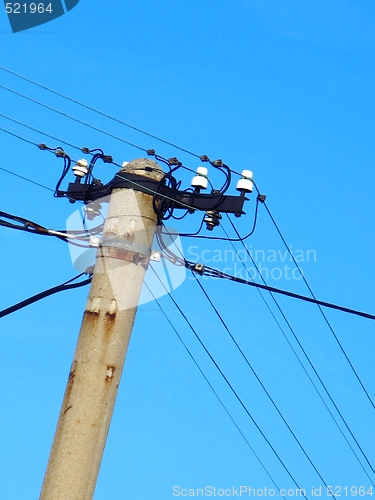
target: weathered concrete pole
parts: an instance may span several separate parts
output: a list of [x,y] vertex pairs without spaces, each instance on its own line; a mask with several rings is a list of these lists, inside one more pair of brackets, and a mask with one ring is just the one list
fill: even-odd
[[[155,230],[156,218],[152,204],[152,195],[125,188],[118,188],[112,192],[103,234],[102,245],[98,250],[95,268],[73,362],[71,368],[41,493],[40,500],[92,500],[112,415],[144,277],[147,260]],[[162,169],[154,162],[148,159],[138,159],[127,164],[122,170],[157,180],[163,177]]]

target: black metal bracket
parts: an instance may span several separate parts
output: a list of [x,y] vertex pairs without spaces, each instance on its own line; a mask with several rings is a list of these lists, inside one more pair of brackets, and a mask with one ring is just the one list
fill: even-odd
[[161,182],[131,173],[122,172],[114,177],[107,185],[97,185],[93,184],[86,187],[78,182],[70,183],[66,194],[71,201],[82,201],[89,203],[109,195],[114,188],[124,188],[133,189],[148,194],[153,194],[157,200],[169,199],[173,199],[175,209],[189,209],[202,211],[215,210],[225,213],[233,213],[237,218],[244,214],[243,208],[244,202],[248,200],[243,192],[237,196],[227,195],[217,192],[206,194],[198,192],[194,192],[175,190],[166,185]]

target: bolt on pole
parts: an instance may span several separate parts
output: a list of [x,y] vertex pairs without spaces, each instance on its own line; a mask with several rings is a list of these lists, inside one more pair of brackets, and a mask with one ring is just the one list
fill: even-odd
[[[40,500],[91,500],[94,494],[101,461],[110,424],[145,273],[156,224],[156,215],[153,208],[153,195],[124,188],[119,188],[112,191],[104,228],[102,245],[98,250],[92,281],[72,365],[70,371],[41,493]],[[160,181],[164,174],[158,164],[148,159],[137,159],[123,166],[122,173],[127,171]]]

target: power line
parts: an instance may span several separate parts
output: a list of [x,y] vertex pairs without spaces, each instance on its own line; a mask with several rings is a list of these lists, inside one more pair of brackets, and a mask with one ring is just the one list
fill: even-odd
[[[193,274],[199,286],[234,343],[244,359],[262,387],[300,447],[309,460],[315,470],[324,483],[324,480],[312,462],[282,414],[255,371],[251,365],[248,359],[236,341],[222,317],[204,288],[194,273]],[[320,393],[303,364],[297,353],[290,342],[277,319],[270,308],[267,302],[263,296],[260,289],[257,288],[258,291],[285,338],[309,379],[337,426],[349,446],[363,470],[371,482],[375,486],[371,478],[364,467],[358,456],[340,427],[337,421],[326,403]],[[316,371],[316,370],[306,353],[303,349],[301,344],[276,299],[271,292],[272,297],[304,353],[309,362],[322,384],[331,400],[335,404],[332,398]],[[242,244],[249,255],[258,272],[260,272],[256,265],[246,246],[239,236],[238,232],[228,214],[227,216]],[[353,434],[340,412],[339,413],[348,429],[371,468],[371,464]],[[223,226],[221,226],[235,251],[237,252],[228,234]],[[175,243],[174,243],[183,260],[185,260],[180,250]],[[242,259],[240,259],[247,272],[248,271]],[[262,276],[263,281],[265,281]],[[253,282],[255,281],[251,278]]]
[[[251,420],[258,430],[273,452],[285,470],[296,486],[300,489],[300,487],[291,473],[273,446],[251,414],[236,391],[215,360],[203,342],[187,317],[171,294],[168,295],[180,313],[198,341],[224,380]],[[151,268],[166,291],[168,292],[168,290],[152,266]],[[303,495],[305,498],[307,497]]]
[[[82,152],[83,152],[83,148],[78,147],[78,146],[73,144],[66,141],[41,130],[33,127],[27,124],[6,115],[0,113],[0,116],[9,120],[28,129],[41,134],[52,139],[69,146]],[[155,156],[156,160],[160,161],[166,164],[170,167],[170,160],[167,159],[157,154],[152,150],[148,150],[140,148],[150,156]],[[178,168],[182,168],[195,174],[197,174],[195,170],[186,166],[182,164],[178,164]],[[16,134],[11,134],[23,140],[25,140],[22,137]],[[112,164],[120,167],[122,166],[112,161]],[[39,144],[31,142],[29,143],[39,146]],[[4,129],[0,129],[5,132],[10,133]],[[210,183],[211,187],[213,188],[212,184]]]
[[[296,435],[290,426],[279,408],[252,365],[227,325],[222,316],[214,304],[211,298],[194,272],[192,272],[197,284],[222,324],[244,360],[248,366],[277,412],[292,435],[294,439],[323,483],[327,488],[327,484]],[[181,251],[175,243],[174,243],[183,260],[185,260]],[[232,241],[227,233],[223,229],[230,241]],[[241,238],[237,238],[242,242]]]
[[[226,279],[269,291],[275,293],[279,293],[315,303],[317,302],[313,299],[282,290],[246,280],[232,276],[212,268],[205,266],[204,274],[213,277]],[[371,319],[375,319],[375,316],[369,315],[355,311],[319,301],[320,304],[329,307],[342,310],[354,314],[365,315]],[[352,432],[346,424],[349,431],[365,458],[372,471],[375,473],[375,470]],[[186,262],[187,269],[194,270],[196,264]],[[345,423],[345,421],[341,413],[331,397],[329,396],[336,409]],[[325,386],[313,367],[315,373],[324,387]],[[198,274],[203,274],[200,270]],[[302,347],[300,343],[298,344]]]
[[[291,292],[255,282],[253,282],[234,276],[228,274],[213,268],[204,265],[205,272],[203,273],[209,276],[221,278],[259,288],[269,291],[312,303],[342,311],[347,313],[364,317],[368,319],[375,320],[375,315],[340,306]],[[194,263],[187,262],[187,267],[196,272]]]
[[[88,109],[119,123],[135,130],[143,134],[184,152],[203,161],[209,161],[214,167],[222,169],[209,160],[209,158],[205,155],[199,155],[187,149],[181,147],[171,142],[149,133],[125,122],[119,119],[109,115],[60,93],[9,70],[0,66],[1,69],[55,94]],[[103,130],[97,128],[91,125],[43,103],[21,93],[0,84],[0,88],[1,88],[33,102],[44,107],[71,119],[100,132],[106,135],[108,135],[135,148],[148,152],[149,150],[123,139]],[[226,168],[228,172],[241,176],[241,173],[225,165],[221,165]]]
[[62,284],[49,289],[35,295],[16,304],[1,311],[0,312],[0,318],[4,317],[21,309],[27,306],[44,298],[59,292],[85,286],[91,282],[91,277],[85,280],[78,283],[70,283],[83,275],[88,273],[82,273],[69,280]]
[[156,140],[163,143],[182,151],[188,154],[197,158],[201,157],[195,153],[190,151],[175,144],[150,133],[132,125],[88,105],[52,89],[39,83],[27,78],[8,69],[4,67],[0,66],[0,69],[43,89],[48,91],[78,105],[125,126]]
[[[169,196],[158,192],[140,184],[133,180],[129,179],[125,177],[119,173],[115,173],[114,176],[127,181],[130,183],[147,191],[151,194],[157,195],[163,199],[167,199],[175,203],[175,199]],[[22,137],[1,127],[0,126],[0,130],[13,136],[32,145],[39,147],[40,145],[36,143]],[[195,208],[181,201],[178,203],[188,209],[195,210]],[[96,167],[113,175],[113,172],[98,165]],[[35,182],[23,177],[16,174],[12,174],[17,176],[35,184],[40,185]],[[112,164],[121,168],[123,167],[113,161]],[[6,170],[7,169],[1,169],[3,170],[9,173],[13,173]],[[55,190],[49,188],[45,188],[54,192]],[[45,150],[51,153],[52,151],[48,149]],[[41,185],[39,186],[46,187]]]
[[182,344],[184,348],[196,366],[221,405],[240,434],[262,467],[277,489],[280,491],[280,489],[273,478],[248,440],[231,414],[218,394],[210,382],[202,369],[185,343],[162,306],[149,287],[146,282],[143,282],[151,295],[164,316],[171,327]]
[[[327,395],[347,429],[372,471],[375,472],[368,458],[338,407],[323,381],[317,371],[314,365],[301,343],[297,335],[273,293],[269,292],[271,297],[282,316],[288,327],[318,379]],[[280,324],[264,297],[260,289],[256,288],[261,297],[278,326],[280,330],[299,363],[315,390],[325,407],[329,413],[341,434],[356,458],[362,469],[372,484],[375,486],[375,484],[365,468],[351,444],[339,424],[304,365],[298,354],[291,343]],[[267,285],[266,281],[262,275],[252,256],[244,242],[241,243],[250,258],[255,268],[265,285]],[[253,282],[255,281],[250,275],[244,262],[239,255],[234,246],[231,242],[232,247],[233,247]],[[230,217],[228,215],[228,219],[237,235],[239,234]],[[227,234],[224,227],[222,226],[223,231]]]
[[[13,215],[6,212],[0,211],[0,226],[6,227],[12,229],[19,230],[39,235],[46,236],[55,237],[71,244],[84,248],[90,248],[88,240],[89,240],[89,235],[96,235],[103,231],[103,225],[96,226],[88,231],[84,229],[82,230],[74,230],[70,231],[49,229],[28,219]],[[87,243],[85,244],[80,244],[73,240],[77,240]]]
[[6,169],[2,167],[0,167],[0,170],[12,175],[23,180],[38,186],[44,189],[49,191],[54,192],[54,189],[48,187],[44,185],[25,177],[21,175]]
[[1,127],[0,126],[0,130],[19,139],[23,141],[32,145],[38,146],[37,145],[37,144],[16,134],[12,132]]
[[24,127],[38,133],[42,134],[42,135],[50,138],[57,141],[57,142],[62,143],[71,147],[78,150],[82,151],[82,149],[77,146],[73,144],[58,138],[55,136],[49,134],[31,126],[17,120],[4,114],[0,113],[0,116],[6,119]]
[[[340,310],[349,313],[354,314],[371,319],[375,319],[375,316],[370,314],[339,306],[326,302],[317,300],[313,294],[313,298],[311,298],[290,292],[249,282],[245,280],[247,285],[254,286],[278,293],[286,295],[323,306]],[[163,197],[172,201],[176,201],[173,198],[166,195],[161,195],[157,192],[149,188],[142,186],[136,182],[125,178],[120,174],[118,173],[114,175],[133,184],[144,188],[149,192]],[[369,398],[375,409],[375,406],[359,378],[354,368],[342,347],[335,333],[333,332],[336,339],[343,351],[351,366]],[[30,144],[38,146],[39,145],[7,130],[0,127],[1,130]],[[283,240],[289,252],[305,281],[307,283],[300,269],[284,239]],[[230,279],[241,283],[240,278],[226,276],[226,279]],[[193,209],[195,208],[182,202],[179,203],[189,209]],[[275,224],[276,224],[265,202],[264,203],[268,212]],[[103,170],[109,171],[101,167],[97,167]],[[255,228],[256,220],[255,218],[254,225],[254,230]],[[240,241],[244,239],[239,236]],[[114,165],[121,166],[113,162]],[[223,274],[219,277],[225,277]],[[282,237],[281,232],[279,233]]]
[[34,103],[68,118],[74,121],[92,129],[96,131],[111,137],[124,143],[128,145],[143,151],[147,153],[147,149],[125,140],[117,136],[92,125],[79,119],[61,111],[48,105],[34,99],[26,95],[9,88],[5,86],[0,84],[0,88],[1,88],[9,92],[19,96]]
[[231,332],[219,311],[214,305],[212,300],[203,286],[194,272],[192,273],[197,283],[213,309],[238,350],[255,377],[261,386],[263,390],[274,407],[288,429],[292,435],[299,447],[325,486],[328,487],[326,482],[299,440],[284,416],[274,400],[250,362]]

